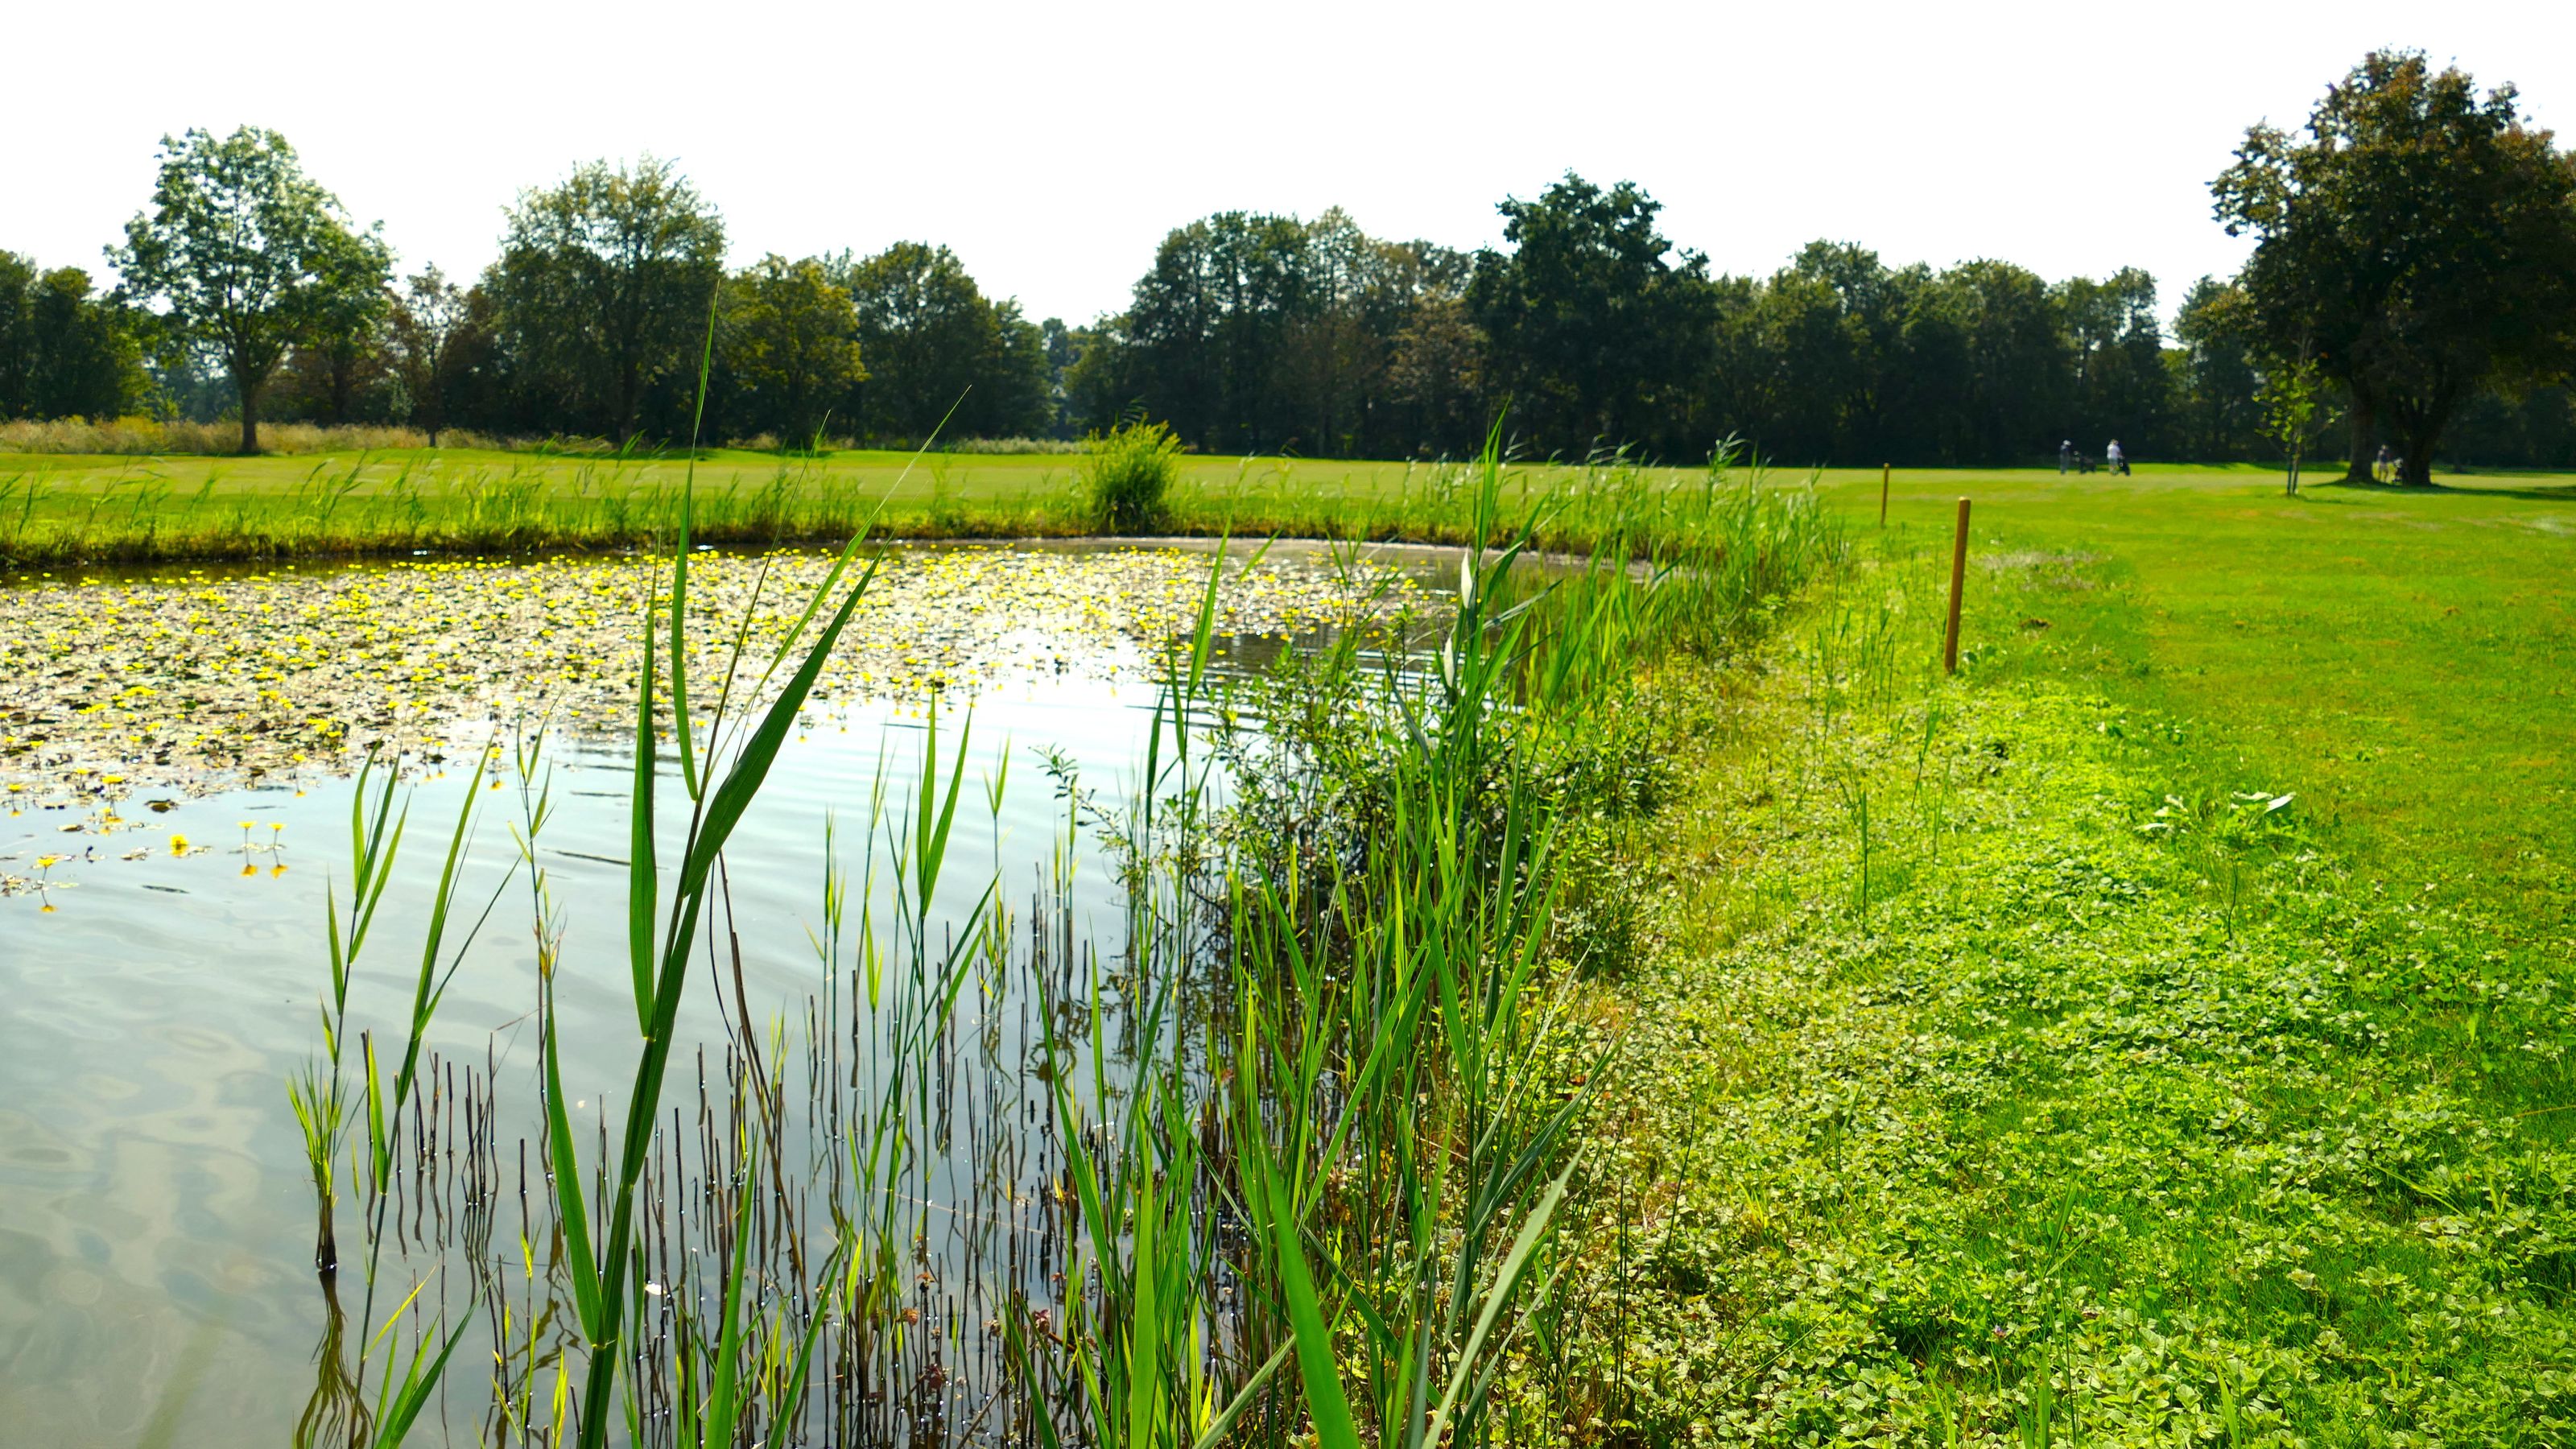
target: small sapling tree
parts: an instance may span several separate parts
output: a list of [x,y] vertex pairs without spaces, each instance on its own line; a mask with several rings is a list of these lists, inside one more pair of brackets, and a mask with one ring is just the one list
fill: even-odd
[[2313,439],[2326,384],[2324,373],[2313,357],[2303,353],[2290,361],[2278,361],[2261,375],[2256,394],[2265,433],[2283,452],[2287,464],[2286,493],[2296,497],[2303,454]]

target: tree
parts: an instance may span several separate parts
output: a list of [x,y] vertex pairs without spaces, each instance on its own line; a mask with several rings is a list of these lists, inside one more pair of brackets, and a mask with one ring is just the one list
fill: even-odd
[[2250,128],[2232,166],[2213,183],[2217,214],[2232,234],[2251,231],[2258,241],[2241,279],[2274,352],[2287,356],[2309,346],[2320,368],[2349,389],[2353,429],[2348,478],[2366,479],[2375,428],[2384,420],[2401,440],[2404,481],[2427,484],[2435,447],[2458,408],[2492,380],[2527,383],[2563,371],[2576,341],[2576,166],[2554,148],[2551,133],[2525,127],[2510,85],[2479,96],[2469,76],[2452,67],[2436,74],[2418,52],[2373,52],[2324,98],[2308,118],[2304,140],[2264,124]]
[[317,273],[317,290],[310,324],[299,346],[320,365],[325,419],[335,424],[350,421],[357,392],[369,380],[382,377],[386,321],[393,303],[389,285],[393,257],[379,234],[342,231],[323,249]]
[[2050,452],[2062,437],[2067,395],[2072,377],[2069,344],[2047,284],[2033,272],[2008,262],[1981,258],[1942,272],[1924,306],[1930,316],[1918,319],[1911,366],[1942,384],[1935,424],[1947,434],[1945,449],[1954,461],[1997,464]]
[[33,323],[31,304],[39,276],[34,259],[12,252],[0,251],[0,419],[34,416],[32,402],[41,354]]
[[1710,361],[1716,307],[1703,256],[1675,248],[1654,226],[1660,206],[1629,181],[1605,191],[1571,172],[1533,202],[1508,199],[1499,204],[1511,252],[1480,251],[1467,291],[1468,309],[1490,341],[1490,381],[1506,395],[1521,424],[1541,447],[1576,451],[1596,444],[1687,445],[1692,393]]
[[411,421],[427,431],[430,447],[436,447],[446,421],[449,383],[461,339],[469,322],[468,296],[433,265],[406,280],[403,291],[392,300],[389,328],[395,367],[407,397]]
[[1776,455],[1809,461],[1874,456],[1885,462],[1896,458],[1886,410],[1899,393],[1888,384],[1903,348],[1903,306],[1909,287],[1920,283],[1911,273],[1891,273],[1874,253],[1853,245],[1818,241],[1803,248],[1791,265],[1759,283],[1725,281],[1716,288],[1723,363],[1718,366],[1730,426],[1742,427],[1753,418],[1761,447]]
[[985,376],[962,417],[972,434],[990,437],[1029,437],[1046,431],[1053,417],[1050,349],[1042,325],[1028,320],[1014,297],[993,304],[996,349],[985,361]]
[[146,389],[134,319],[112,299],[93,296],[89,275],[76,267],[39,271],[31,258],[0,251],[0,418],[116,417],[128,411]]
[[2071,365],[2070,416],[2078,437],[2093,439],[2127,439],[2131,457],[2165,434],[2171,406],[2170,383],[2157,311],[2157,289],[2153,276],[2138,268],[2123,268],[2107,279],[2071,278],[2052,289],[2061,312]]
[[1076,420],[1076,404],[1070,376],[1093,342],[1094,329],[1081,327],[1069,327],[1058,318],[1047,318],[1040,325],[1040,341],[1044,350],[1047,369],[1049,437],[1071,438]]
[[2179,423],[2178,450],[2183,456],[2210,461],[2242,458],[2263,427],[2256,401],[2261,334],[2243,289],[2205,276],[2194,283],[2177,312],[2175,333],[2182,346],[2166,354],[2176,374],[2174,389]]
[[194,128],[176,141],[163,137],[152,211],[127,223],[127,243],[107,252],[135,296],[163,302],[174,336],[212,356],[229,375],[240,407],[243,452],[257,451],[258,397],[289,349],[313,336],[344,296],[366,248],[346,222],[337,199],[305,175],[290,144],[278,132],[242,127],[224,139]]
[[2313,437],[2325,386],[2324,376],[2312,356],[2302,355],[2288,359],[2278,359],[2263,373],[2255,395],[2265,433],[2283,453],[2286,461],[2285,493],[2294,498],[2297,494],[2303,454]]
[[1490,423],[1484,398],[1485,339],[1468,315],[1463,298],[1453,295],[1422,298],[1394,338],[1387,380],[1390,397],[1405,415],[1390,452],[1425,452],[1454,457],[1472,453]]
[[589,162],[556,187],[524,192],[512,210],[491,284],[507,347],[523,386],[544,389],[561,398],[572,414],[622,445],[634,434],[645,397],[655,382],[695,358],[723,272],[724,230],[719,216],[671,164],[646,155],[630,168]]
[[734,278],[729,315],[731,364],[752,392],[751,404],[760,423],[793,447],[817,438],[830,411],[847,399],[853,387],[866,377],[855,333],[858,317],[848,292],[834,283],[822,262],[812,259],[792,262],[773,254]]
[[1062,373],[1062,414],[1066,427],[1105,431],[1126,420],[1144,416],[1137,349],[1130,339],[1131,317],[1123,313],[1097,319],[1091,327],[1073,331],[1069,339],[1077,342]]
[[1406,336],[1431,310],[1455,303],[1469,269],[1464,254],[1419,240],[1399,242],[1370,236],[1340,207],[1313,218],[1246,212],[1220,212],[1167,232],[1150,270],[1135,283],[1128,312],[1105,323],[1068,384],[1096,426],[1116,421],[1132,408],[1169,421],[1176,434],[1206,450],[1294,451],[1353,457],[1411,450],[1425,441],[1421,419],[1455,399],[1454,381],[1425,374],[1453,335],[1416,335],[1413,368],[1400,388],[1396,369]]
[[900,242],[873,257],[831,264],[837,282],[846,288],[856,308],[858,344],[868,366],[861,388],[864,430],[870,437],[920,439],[945,425],[948,435],[1015,437],[1046,428],[1048,361],[1043,331],[1022,316],[1015,302],[989,302],[952,251],[918,242]]

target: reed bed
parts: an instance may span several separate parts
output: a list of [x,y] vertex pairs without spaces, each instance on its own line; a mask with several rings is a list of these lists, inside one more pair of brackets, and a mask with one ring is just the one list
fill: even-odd
[[[1194,631],[1170,646],[1138,773],[1110,805],[1062,766],[1063,831],[1025,885],[950,850],[962,811],[1000,811],[1008,772],[967,790],[971,718],[927,730],[908,768],[881,768],[855,828],[826,837],[815,990],[797,1011],[764,1020],[744,989],[723,850],[873,577],[856,532],[771,649],[733,652],[712,709],[686,677],[691,545],[709,511],[680,493],[669,570],[653,585],[638,680],[626,952],[637,1034],[622,1110],[577,1114],[562,1080],[553,989],[575,962],[536,847],[551,809],[541,736],[517,743],[517,882],[536,947],[542,1109],[510,1108],[490,1070],[456,1069],[421,1047],[456,956],[447,934],[488,926],[495,907],[438,893],[406,1022],[352,1024],[344,1005],[406,817],[390,783],[362,790],[352,822],[353,895],[334,908],[322,1051],[293,1090],[315,1171],[324,1326],[304,1444],[392,1444],[436,1421],[451,1442],[555,1444],[1464,1445],[1549,1442],[1603,1394],[1565,1347],[1592,1328],[1559,1284],[1584,1247],[1565,1227],[1585,1119],[1621,1064],[1570,1029],[1587,974],[1616,969],[1615,936],[1598,932],[1597,820],[1637,809],[1639,765],[1596,722],[1657,653],[1728,651],[1842,545],[1809,498],[1721,461],[1697,488],[1652,487],[1614,464],[1522,505],[1493,449],[1434,507],[1470,544],[1436,652],[1407,664],[1349,637],[1240,692],[1209,670],[1226,568],[1211,566]],[[1096,943],[1079,930],[1070,885],[1088,835],[1103,842],[1127,901],[1120,939]],[[1519,564],[1552,537],[1600,544],[1591,561],[1545,584]],[[684,1043],[682,1001],[697,990],[722,1029]],[[666,722],[681,790],[664,800],[652,739]],[[342,1258],[364,1267],[355,1333],[340,1310]],[[656,859],[667,814],[687,822],[678,858]],[[342,1207],[355,1208],[364,1251],[339,1251]],[[452,883],[468,822],[458,820],[440,880]]]

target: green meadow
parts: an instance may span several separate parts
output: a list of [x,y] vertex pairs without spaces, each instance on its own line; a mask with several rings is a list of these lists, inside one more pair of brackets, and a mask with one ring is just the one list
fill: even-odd
[[[1888,539],[1927,549],[1947,538],[1958,497],[1973,499],[1968,654],[1973,668],[2072,672],[2115,698],[2209,723],[2199,749],[2217,776],[2295,786],[2322,815],[2369,825],[2354,845],[2384,859],[2456,859],[2492,882],[2546,884],[2576,775],[2563,724],[2576,684],[2565,583],[2576,543],[2576,475],[2451,476],[2430,490],[2311,483],[2293,499],[2274,470],[2236,466],[2142,466],[2131,478],[2026,470],[1897,470],[1887,493]],[[689,462],[468,450],[239,458],[0,457],[0,566],[40,572],[119,562],[648,545],[672,537]],[[899,537],[1056,536],[1092,532],[1073,455],[838,453],[810,460],[710,449],[694,463],[693,533],[715,543],[828,540],[865,523]],[[1469,528],[1462,471],[1440,464],[1185,456],[1167,508],[1167,531],[1457,542]],[[1542,510],[1541,541],[1578,549],[1607,534],[1635,492],[1688,491],[1693,470],[1530,465],[1507,473],[1506,502]],[[1831,468],[1813,476],[1824,501],[1864,539],[1880,533],[1880,471]],[[2054,595],[2043,613],[2004,618],[2014,582],[2071,571],[2087,584]],[[1808,474],[1775,468],[1774,485],[1800,487]]]

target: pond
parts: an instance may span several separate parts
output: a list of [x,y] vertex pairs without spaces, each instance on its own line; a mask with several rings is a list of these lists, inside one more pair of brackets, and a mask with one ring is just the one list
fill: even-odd
[[[539,951],[550,953],[570,1119],[594,1168],[614,1137],[637,1046],[626,942],[638,616],[662,569],[651,559],[570,557],[38,577],[0,590],[0,991],[0,1410],[13,1443],[267,1445],[344,1435],[354,1395],[329,1372],[363,1324],[473,1325],[416,1442],[550,1442],[545,1409],[567,1342],[548,1260],[537,1038]],[[1016,545],[893,550],[726,853],[723,915],[692,977],[662,1111],[668,1175],[649,1292],[685,1311],[720,1285],[731,1224],[705,1185],[743,1169],[748,1100],[789,1162],[759,1232],[782,1277],[829,1224],[804,1181],[859,1170],[851,1105],[891,1091],[887,1043],[933,1016],[926,994],[955,993],[902,1108],[884,1108],[915,1150],[881,1193],[918,1266],[911,1344],[840,1344],[823,1442],[979,1437],[973,1419],[999,1356],[987,1312],[1001,1297],[1062,1287],[1038,1220],[1060,1167],[1042,1144],[1057,1126],[1044,1040],[1100,1032],[1104,1057],[1155,1049],[1168,1029],[1116,982],[1134,903],[1099,829],[1129,808],[1162,697],[1155,665],[1195,616],[1215,557],[1210,549]],[[356,764],[399,761],[405,833],[348,997],[349,1050],[400,1054],[442,858],[471,795],[455,916],[433,969],[454,974],[436,1009],[371,1300],[362,1307],[360,1191],[341,1187],[338,1274],[317,1281],[315,1191],[287,1084],[319,1058],[333,913],[348,921]],[[1356,630],[1394,661],[1456,566],[1425,550],[1345,554],[1281,544],[1246,568],[1239,547],[1217,596],[1215,671],[1240,677],[1335,630]],[[690,696],[699,721],[765,698],[757,672],[827,570],[827,556],[703,554],[690,569]],[[665,894],[686,824],[685,767],[665,710],[654,755]],[[920,903],[919,804],[957,799],[938,888]],[[494,1407],[495,1352],[524,1410]],[[669,1430],[645,1372],[644,1438]],[[1115,1021],[1066,1008],[1088,998],[1127,1013]],[[1075,1100],[1116,1085],[1091,1067]],[[754,665],[725,675],[737,639]]]

